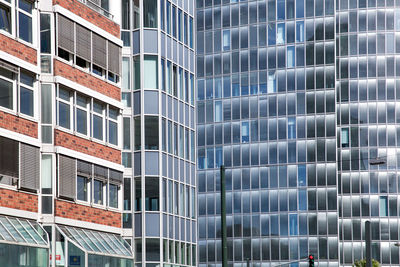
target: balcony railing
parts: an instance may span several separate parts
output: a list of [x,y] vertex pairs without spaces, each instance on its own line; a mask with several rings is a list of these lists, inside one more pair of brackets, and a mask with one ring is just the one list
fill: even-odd
[[112,20],[113,19],[113,15],[107,10],[102,7],[101,5],[101,1],[99,0],[78,0],[78,1],[83,3],[89,7],[90,8],[99,13]]

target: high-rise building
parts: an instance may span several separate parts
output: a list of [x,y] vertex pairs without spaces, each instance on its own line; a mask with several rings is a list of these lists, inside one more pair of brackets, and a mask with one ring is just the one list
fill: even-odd
[[122,47],[118,17],[120,6],[109,5],[108,1],[42,0],[38,1],[24,0],[0,0],[0,9],[0,204],[0,266],[114,266],[133,267],[133,251],[122,235],[123,187],[123,166],[121,162],[122,127],[121,76],[120,56]]
[[135,265],[151,267],[160,266],[187,266],[196,265],[197,237],[196,210],[195,198],[196,194],[195,142],[194,77],[195,62],[194,39],[194,0],[179,1],[157,0],[122,0],[121,29],[121,37],[123,41],[122,56],[122,101],[124,105],[123,114],[123,142],[122,162],[125,167],[124,178],[124,196],[123,231],[126,238],[132,238],[132,243],[135,253]]
[[[240,266],[248,260],[258,266],[267,266],[304,259],[311,253],[319,266],[350,266],[355,261],[366,257],[365,244],[365,222],[370,219],[372,228],[372,257],[386,266],[397,266],[399,262],[399,249],[395,245],[399,239],[398,213],[399,167],[398,149],[399,131],[397,125],[400,107],[395,101],[400,98],[400,84],[398,80],[400,60],[395,54],[400,48],[400,36],[396,32],[400,26],[400,2],[391,0],[343,0],[277,0],[259,1],[197,0],[196,5],[197,142],[199,253],[199,266],[221,265],[219,167],[223,163],[227,168],[227,201],[228,261],[231,266]],[[304,260],[290,266],[306,266],[308,261]]]

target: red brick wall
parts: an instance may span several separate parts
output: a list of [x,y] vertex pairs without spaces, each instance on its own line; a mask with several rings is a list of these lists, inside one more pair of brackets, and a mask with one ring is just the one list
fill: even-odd
[[100,79],[95,77],[92,75],[82,71],[58,60],[54,59],[54,76],[61,76],[72,81],[94,90],[100,93],[117,100],[120,101],[121,97],[121,89],[118,87],[110,84]]
[[56,146],[60,146],[80,152],[109,161],[116,163],[121,164],[121,151],[89,140],[55,129],[54,134],[54,142]]
[[0,128],[2,128],[26,135],[31,137],[38,138],[38,123],[34,122],[28,120],[11,114],[0,111]]
[[4,207],[33,212],[38,212],[38,196],[32,194],[21,192],[5,189],[0,188],[0,206]]
[[[88,21],[108,32],[113,35],[119,38],[120,36],[120,26],[116,23],[97,12],[93,10],[84,4],[79,2],[76,0],[53,0],[53,5],[59,5]],[[114,2],[113,0],[109,2]]]
[[37,65],[37,51],[34,49],[13,39],[2,34],[0,34],[0,50],[1,50],[9,54],[19,58],[32,64]]
[[100,209],[78,204],[60,200],[55,200],[55,216],[94,223],[121,228],[122,226],[121,217],[121,213]]

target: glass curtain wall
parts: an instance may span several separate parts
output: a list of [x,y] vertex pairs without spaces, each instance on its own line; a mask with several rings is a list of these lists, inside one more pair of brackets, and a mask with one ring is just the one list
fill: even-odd
[[268,266],[295,261],[291,266],[307,266],[308,262],[300,260],[312,254],[320,266],[339,266],[336,161],[335,66],[335,0],[267,0],[262,1],[196,0],[197,114],[197,149],[199,265],[203,267],[221,263],[220,194],[219,165],[226,165],[228,257],[229,266],[242,266],[248,260],[257,266]]
[[396,55],[400,50],[400,3],[396,1],[336,1],[336,28],[337,92],[338,184],[340,218],[339,225],[340,251],[340,265],[349,266],[356,260],[366,257],[364,244],[365,226],[366,219],[371,221],[372,243],[372,257],[385,266],[399,266],[399,249],[395,245],[399,239],[398,209],[400,184],[398,179],[400,130],[398,126],[400,110],[398,99],[400,99],[400,82],[399,77],[400,58]]
[[175,2],[164,0],[121,0],[123,8],[122,15],[123,62],[122,97],[125,107],[123,114],[124,118],[123,163],[125,167],[124,218],[124,228],[133,230],[133,235],[125,238],[131,238],[135,253],[135,265],[148,266],[196,265],[197,235],[196,215],[195,136],[194,89],[194,73],[195,63],[193,33],[194,0]]

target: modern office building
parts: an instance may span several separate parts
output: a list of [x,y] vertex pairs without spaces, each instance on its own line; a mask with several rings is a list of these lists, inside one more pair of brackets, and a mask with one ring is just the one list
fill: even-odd
[[400,107],[398,101],[400,97],[400,57],[395,54],[400,52],[400,5],[399,1],[357,1],[341,1],[337,3],[336,22],[336,60],[337,129],[338,151],[337,156],[339,211],[340,263],[350,266],[354,259],[365,257],[363,240],[365,220],[370,220],[372,229],[372,256],[385,266],[399,266],[399,249],[396,245],[399,241],[399,225],[398,218],[400,183],[398,172],[400,165],[400,130],[398,126],[400,119]]
[[121,27],[121,37],[123,41],[122,56],[122,101],[124,105],[123,114],[122,162],[125,168],[124,177],[124,194],[123,233],[126,238],[132,238],[132,243],[135,253],[135,265],[151,267],[160,266],[187,266],[196,265],[197,245],[196,203],[195,148],[194,71],[195,67],[194,34],[194,16],[195,4],[193,0],[133,0],[122,0]]
[[[398,208],[400,184],[397,171],[399,167],[398,149],[400,133],[396,124],[399,120],[400,83],[398,79],[400,59],[395,53],[400,51],[400,2],[391,0],[279,0],[257,1],[197,0],[196,4],[197,50],[197,154],[198,184],[199,266],[221,265],[219,170],[221,164],[226,165],[227,189],[228,261],[231,266],[241,266],[248,259],[257,266],[267,266],[304,259],[310,254],[314,255],[319,266],[350,266],[356,260],[365,258],[365,222],[370,219],[372,227],[372,256],[385,266],[399,266],[399,248],[395,245],[399,240]],[[308,265],[305,260],[290,266]]]
[[120,60],[122,45],[119,22],[120,6],[108,5],[108,1],[40,0],[0,0],[0,7],[0,223],[0,266],[118,266],[133,267],[133,249],[122,237],[123,192],[122,137],[121,67]]

